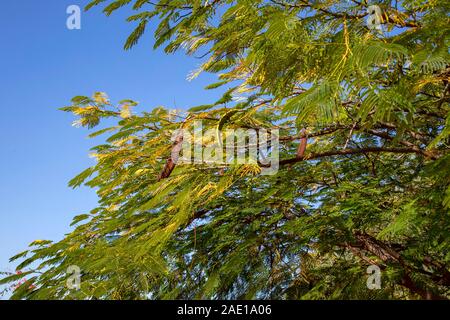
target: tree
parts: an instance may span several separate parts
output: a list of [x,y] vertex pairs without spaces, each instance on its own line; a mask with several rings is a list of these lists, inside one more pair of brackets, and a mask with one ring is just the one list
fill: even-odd
[[[37,299],[250,298],[299,299],[438,299],[450,297],[450,196],[449,109],[448,2],[415,0],[377,1],[375,11],[367,1],[303,0],[162,0],[155,2],[136,0],[94,0],[86,9],[103,4],[107,16],[124,6],[131,6],[137,12],[127,20],[139,23],[124,46],[129,49],[139,41],[149,21],[157,21],[159,25],[155,33],[155,48],[164,45],[168,54],[182,48],[189,54],[201,54],[205,61],[194,77],[201,72],[217,73],[219,81],[206,88],[229,87],[222,98],[214,104],[190,108],[186,117],[172,117],[168,109],[158,108],[138,115],[131,112],[135,102],[126,99],[115,106],[104,93],[75,97],[70,106],[62,108],[79,116],[77,124],[91,128],[107,117],[118,119],[115,126],[95,132],[91,136],[110,133],[105,143],[92,149],[98,163],[70,181],[72,188],[84,184],[96,189],[100,199],[99,206],[89,213],[74,218],[75,229],[60,242],[41,241],[11,260],[22,259],[17,269],[31,268],[26,274],[35,287],[19,287],[12,298]],[[171,153],[183,140],[170,141],[173,132],[201,119],[204,131],[211,129],[221,132],[227,128],[279,129],[280,168],[275,175],[261,175],[262,163],[232,164],[226,166],[174,163]],[[75,264],[81,268],[81,290],[68,290],[66,268]],[[368,290],[366,269],[372,265],[379,266],[382,277],[380,290]],[[367,25],[367,18],[379,25]],[[16,280],[6,277],[0,283]]]

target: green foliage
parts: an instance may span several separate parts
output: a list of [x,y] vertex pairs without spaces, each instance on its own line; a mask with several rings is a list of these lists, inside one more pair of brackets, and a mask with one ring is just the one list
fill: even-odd
[[[125,5],[136,11],[128,20],[138,25],[124,46],[128,50],[142,37],[149,22],[157,22],[155,47],[165,45],[166,53],[182,49],[188,54],[207,51],[203,64],[193,77],[203,71],[217,73],[218,81],[206,88],[213,89],[232,82],[232,87],[214,104],[187,107],[188,117],[172,119],[168,110],[159,107],[141,114],[132,114],[133,100],[123,100],[116,107],[104,93],[77,97],[63,111],[72,112],[79,119],[73,124],[93,128],[105,118],[115,118],[116,125],[94,132],[91,136],[110,134],[103,143],[92,150],[97,163],[70,181],[70,187],[85,185],[95,189],[99,197],[98,207],[73,219],[74,230],[58,242],[33,242],[31,249],[12,258],[22,260],[18,268],[29,267],[30,282],[16,290],[13,297],[24,299],[147,299],[207,298],[340,299],[405,299],[450,297],[450,213],[449,92],[448,19],[449,3],[445,1],[378,1],[384,15],[382,32],[366,28],[367,5],[364,1],[161,0],[154,3],[138,0],[95,0],[86,9],[104,4],[107,16]],[[225,128],[280,128],[280,170],[273,176],[260,175],[260,164],[232,165],[178,164],[167,179],[157,179],[171,153],[173,131],[203,121],[203,129],[220,133]],[[376,264],[382,269],[382,289],[370,291],[366,286],[367,266]],[[81,291],[66,289],[67,267],[77,265],[82,269]],[[306,135],[308,140],[305,156],[298,158],[296,153],[300,138]],[[16,281],[17,277],[6,277],[0,283]]]

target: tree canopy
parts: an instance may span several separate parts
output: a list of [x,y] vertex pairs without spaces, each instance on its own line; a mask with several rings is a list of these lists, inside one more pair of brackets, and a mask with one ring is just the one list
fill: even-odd
[[[190,75],[192,79],[203,71],[217,74],[217,81],[205,89],[226,88],[225,94],[216,103],[197,106],[185,106],[187,115],[174,115],[163,107],[138,114],[133,113],[134,100],[125,100],[113,104],[105,93],[74,97],[71,104],[61,109],[78,116],[77,125],[94,128],[105,118],[115,119],[115,125],[95,131],[91,136],[106,134],[105,142],[92,150],[96,163],[69,182],[71,187],[86,185],[96,190],[100,206],[73,219],[74,230],[58,242],[34,241],[28,250],[13,257],[23,274],[4,277],[0,283],[13,282],[26,275],[28,279],[13,292],[13,298],[24,299],[211,299],[431,299],[450,298],[450,179],[449,52],[449,2],[433,0],[374,1],[296,0],[94,0],[86,9],[101,7],[108,16],[123,7],[131,7],[136,13],[127,19],[137,26],[126,42],[125,49],[131,49],[139,40],[148,41],[145,31],[148,24],[157,23],[154,45],[170,53],[180,50],[203,59],[201,67]],[[261,163],[219,165],[178,163],[163,175],[174,145],[170,138],[177,129],[191,125],[202,120],[203,129],[220,131],[228,128],[279,129],[279,167],[274,175],[261,175]],[[371,265],[379,266],[382,277],[380,290],[368,290],[366,269]],[[78,265],[82,273],[80,290],[67,290],[67,267]],[[377,5],[381,13],[378,28],[369,28],[370,5]]]

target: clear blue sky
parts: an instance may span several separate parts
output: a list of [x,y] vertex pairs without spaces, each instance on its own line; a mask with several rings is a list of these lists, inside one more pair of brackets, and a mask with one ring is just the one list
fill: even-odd
[[0,270],[12,270],[12,266],[8,264],[9,257],[25,249],[31,241],[39,239],[57,240],[70,230],[69,225],[73,216],[86,212],[95,207],[97,199],[94,191],[87,188],[69,189],[66,182],[94,162],[88,156],[89,149],[101,140],[87,139],[87,130],[71,127],[73,117],[56,109],[68,104],[72,97],[78,95],[89,95],[96,91],[106,91],[114,102],[128,98],[141,102],[136,111],[149,110],[159,105],[183,109],[195,105],[209,103],[219,96],[219,92],[202,90],[214,78],[210,75],[204,75],[191,82],[185,80],[188,73],[197,67],[200,61],[182,54],[166,55],[162,50],[152,51],[153,35],[148,31],[138,46],[129,51],[122,50],[126,37],[133,30],[133,25],[125,21],[128,12],[120,12],[110,17],[105,17],[99,8],[82,14],[82,30],[70,30],[66,29],[66,8],[72,4],[84,6],[88,0],[23,0],[19,1],[2,1],[0,13],[0,71],[0,109],[1,150],[0,165]]

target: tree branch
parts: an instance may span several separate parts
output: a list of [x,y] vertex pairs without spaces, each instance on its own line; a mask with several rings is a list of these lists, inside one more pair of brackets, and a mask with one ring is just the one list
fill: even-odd
[[[411,153],[422,154],[422,150],[415,148],[398,148],[376,147],[367,147],[369,148],[354,149],[334,150],[326,152],[320,153],[314,153],[307,155],[303,157],[298,157],[287,159],[281,160],[278,165],[283,165],[295,163],[308,160],[312,160],[320,158],[341,155],[357,154],[378,153],[393,153],[406,154]],[[431,159],[436,160],[437,156],[432,155]],[[259,164],[263,167],[270,166]]]

